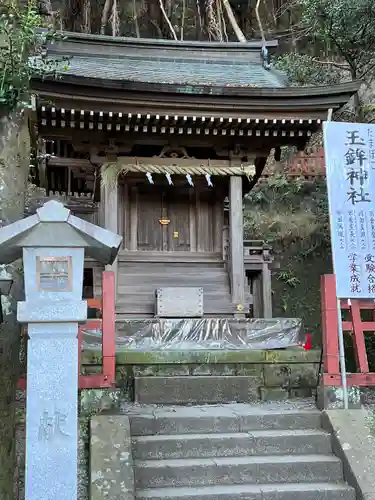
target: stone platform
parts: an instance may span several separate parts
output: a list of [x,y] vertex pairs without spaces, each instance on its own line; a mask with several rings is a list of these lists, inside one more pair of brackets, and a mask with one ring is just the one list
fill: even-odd
[[[116,385],[121,391],[123,399],[140,403],[171,404],[189,404],[237,402],[247,402],[259,400],[278,400],[296,397],[308,397],[314,395],[317,386],[320,361],[320,350],[304,351],[301,347],[287,350],[259,351],[244,350],[240,351],[196,351],[191,352],[157,351],[144,352],[140,351],[121,351],[116,354]],[[88,350],[82,354],[82,372],[87,375],[98,373],[101,369],[101,359],[99,351]]]

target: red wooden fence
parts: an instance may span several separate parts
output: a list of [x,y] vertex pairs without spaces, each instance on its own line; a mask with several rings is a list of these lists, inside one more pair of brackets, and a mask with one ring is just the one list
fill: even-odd
[[[324,147],[314,147],[312,148],[307,148],[303,151],[299,152],[293,156],[291,160],[286,162],[283,173],[288,177],[305,177],[306,180],[324,177],[326,174],[324,152]],[[269,177],[275,174],[271,167],[270,167],[265,169],[263,177]]]
[[[371,300],[352,300],[350,304],[346,301],[341,301],[341,316],[343,311],[348,311],[348,319],[342,321],[342,326],[344,333],[348,333],[352,336],[356,367],[356,373],[347,373],[347,382],[348,386],[375,386],[375,373],[369,372],[369,367],[365,344],[365,333],[370,332],[375,333],[375,303]],[[322,383],[326,386],[341,386],[341,378],[339,364],[338,319],[335,277],[334,275],[324,275],[321,279],[321,303],[323,338],[323,366]],[[371,311],[372,320],[368,321],[362,320],[362,311]]]
[[324,147],[318,148],[309,148],[304,151],[298,153],[293,157],[292,161],[288,163],[285,170],[288,176],[296,176],[319,177],[325,176],[326,172],[325,168]]
[[[88,306],[92,308],[97,309],[101,312],[101,318],[89,320],[83,325],[80,325],[78,331],[78,339],[79,389],[97,388],[107,388],[112,387],[115,383],[115,280],[114,273],[109,271],[104,271],[102,275],[102,300],[91,299],[87,300]],[[101,330],[102,334],[102,373],[93,375],[81,375],[81,357],[83,337],[84,330]],[[26,378],[21,378],[18,383],[18,388],[22,389],[26,389]]]

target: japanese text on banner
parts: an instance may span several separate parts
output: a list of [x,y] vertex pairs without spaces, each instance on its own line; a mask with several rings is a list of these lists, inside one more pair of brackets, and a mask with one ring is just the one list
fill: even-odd
[[337,122],[326,122],[323,126],[331,232],[334,271],[336,276],[337,296],[341,298],[375,298],[375,209],[374,205],[375,193],[375,126],[364,124],[357,124]]

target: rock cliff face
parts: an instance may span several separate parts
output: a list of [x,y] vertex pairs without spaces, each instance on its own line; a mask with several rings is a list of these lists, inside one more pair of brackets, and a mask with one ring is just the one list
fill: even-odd
[[[20,328],[16,321],[16,302],[22,298],[23,280],[21,263],[16,263],[11,266],[3,266],[0,261],[0,277],[9,276],[13,281],[10,297],[1,297],[4,316],[4,320],[0,327],[0,496],[1,500],[14,500],[14,482],[13,478],[15,463],[15,392],[20,366]],[[1,225],[5,225],[22,217],[24,212],[24,203],[27,185],[30,157],[30,140],[26,116],[19,114],[0,118],[0,213]]]

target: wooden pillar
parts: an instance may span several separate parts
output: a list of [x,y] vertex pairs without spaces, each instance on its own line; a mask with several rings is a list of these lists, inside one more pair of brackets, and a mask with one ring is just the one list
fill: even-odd
[[196,232],[197,236],[196,249],[198,252],[202,252],[206,250],[204,243],[205,243],[205,239],[203,239],[202,235],[202,231],[203,213],[201,213],[201,198],[200,194],[199,185],[197,185],[195,189],[196,201]]
[[272,318],[272,294],[271,275],[271,271],[267,263],[263,263],[262,270],[262,291],[263,313],[263,318]]
[[189,217],[190,239],[190,252],[197,252],[197,224],[196,201],[196,194],[194,189],[190,187],[189,192]]
[[131,197],[130,220],[130,251],[137,251],[137,243],[138,221],[138,191],[136,186],[131,189]]
[[100,182],[100,201],[98,219],[98,223],[100,227],[105,228],[105,188],[101,181]]
[[[116,184],[113,186],[101,186],[101,196],[102,194],[101,202],[104,206],[104,228],[117,234],[119,230],[118,225],[118,184],[116,179]],[[106,271],[114,271],[115,281],[115,295],[117,292],[117,280],[118,261],[117,257],[113,264],[106,266]]]
[[230,176],[229,215],[230,222],[229,226],[230,236],[230,264],[231,278],[232,302],[238,307],[240,311],[245,301],[245,281],[244,260],[243,237],[243,210],[242,187],[242,178],[239,176]]
[[223,238],[224,216],[224,209],[223,204],[220,200],[216,200],[213,209],[213,213],[214,229],[213,233],[214,239],[214,252],[218,253],[222,253],[223,243]]

